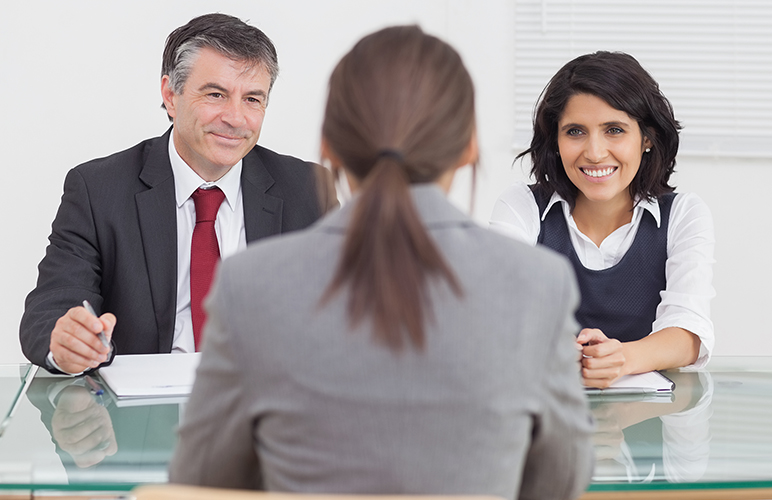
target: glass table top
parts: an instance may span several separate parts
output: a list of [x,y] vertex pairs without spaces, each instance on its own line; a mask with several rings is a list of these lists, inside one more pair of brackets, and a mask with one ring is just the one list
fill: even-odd
[[[706,488],[772,488],[772,358],[714,358],[707,369],[695,372],[671,371],[666,374],[677,384],[673,396],[591,396],[589,402],[597,424],[595,436],[596,466],[590,491],[650,490]],[[0,490],[32,489],[126,491],[138,484],[165,482],[184,404],[159,404],[127,407],[108,394],[94,397],[83,379],[53,376],[41,369],[30,381],[26,393],[20,394],[28,377],[29,365],[0,366],[0,415],[4,415],[18,398],[15,414],[0,438]]]
[[772,358],[715,358],[707,369],[695,372],[670,371],[665,374],[677,384],[673,396],[601,397],[590,397],[590,405],[597,424],[594,438],[596,464],[590,491],[704,488],[708,486],[727,488],[772,488]]
[[[167,465],[176,443],[176,430],[183,404],[157,404],[141,406],[125,406],[107,392],[101,396],[93,395],[83,378],[54,376],[41,369],[32,380],[4,434],[0,438],[0,490],[38,489],[107,491],[129,490],[138,484],[167,482]],[[8,406],[19,387],[24,385],[27,365],[21,367],[0,367],[0,404]]]

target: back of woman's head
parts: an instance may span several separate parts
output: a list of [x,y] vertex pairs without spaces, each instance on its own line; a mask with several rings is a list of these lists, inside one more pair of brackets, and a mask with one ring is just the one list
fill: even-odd
[[570,98],[578,94],[589,94],[602,99],[612,107],[625,112],[638,122],[642,136],[648,138],[652,144],[650,153],[643,155],[640,168],[629,188],[631,197],[652,199],[674,190],[668,183],[675,166],[675,160],[678,149],[680,124],[675,120],[671,104],[661,92],[657,83],[635,58],[625,53],[600,51],[578,57],[565,65],[555,74],[542,93],[534,121],[534,133],[530,148],[517,157],[530,153],[532,161],[532,174],[541,188],[557,192],[573,205],[577,190],[567,177],[558,153],[558,124]]
[[376,339],[396,350],[401,348],[406,337],[417,348],[423,348],[426,301],[426,279],[432,275],[442,276],[458,294],[460,289],[453,274],[421,223],[412,200],[409,184],[436,182],[443,174],[456,167],[471,143],[475,132],[473,83],[457,52],[447,44],[413,26],[385,28],[363,38],[343,58],[332,73],[322,132],[326,154],[336,170],[341,167],[354,179],[359,188],[341,259],[335,276],[324,297],[323,303],[347,284],[349,318],[354,325],[371,316]]

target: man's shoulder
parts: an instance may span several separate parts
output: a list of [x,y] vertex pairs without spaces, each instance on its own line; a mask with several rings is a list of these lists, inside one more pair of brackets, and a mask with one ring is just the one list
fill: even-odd
[[272,194],[281,197],[286,200],[293,199],[315,200],[322,194],[318,189],[319,182],[323,182],[326,186],[323,190],[327,198],[321,205],[328,208],[336,204],[331,173],[321,165],[303,160],[292,156],[280,154],[261,146],[256,146],[244,157],[243,170],[243,177],[260,186],[270,187]]
[[275,181],[280,182],[284,180],[295,182],[301,179],[307,179],[312,177],[321,166],[292,156],[278,153],[262,146],[256,145],[245,157],[244,168],[253,168],[258,165],[262,165]]
[[302,168],[312,168],[312,163],[303,160],[289,155],[281,154],[257,144],[247,155],[253,155],[258,158],[269,168],[272,166],[283,166],[290,165]]
[[93,159],[79,165],[73,169],[85,175],[97,175],[101,174],[106,175],[110,173],[122,173],[139,172],[142,168],[151,152],[158,147],[166,147],[167,135],[156,137],[144,140],[137,144],[124,150],[102,157]]

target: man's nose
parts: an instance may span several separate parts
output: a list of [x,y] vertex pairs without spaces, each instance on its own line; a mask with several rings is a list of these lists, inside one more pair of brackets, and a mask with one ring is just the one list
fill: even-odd
[[245,110],[243,109],[244,103],[238,100],[230,100],[226,105],[220,118],[226,123],[232,127],[237,128],[244,126],[246,123],[246,119]]

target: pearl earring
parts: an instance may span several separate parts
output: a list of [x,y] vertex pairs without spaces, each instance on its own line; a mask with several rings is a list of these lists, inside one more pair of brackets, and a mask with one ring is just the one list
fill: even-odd
[[651,150],[651,148],[646,148],[645,151],[645,153],[649,153]]

